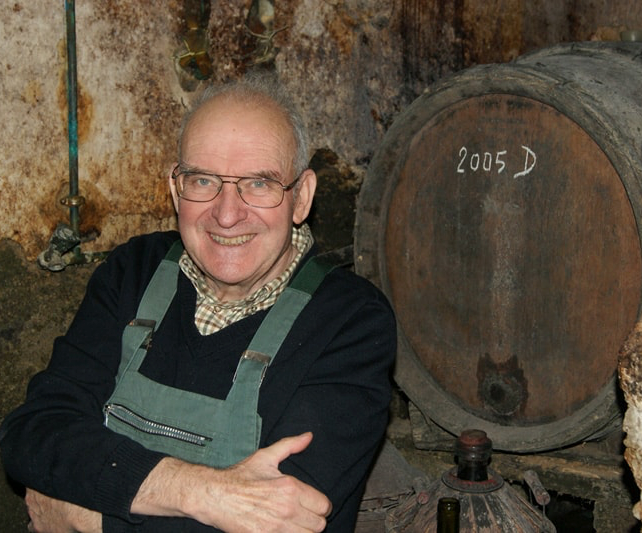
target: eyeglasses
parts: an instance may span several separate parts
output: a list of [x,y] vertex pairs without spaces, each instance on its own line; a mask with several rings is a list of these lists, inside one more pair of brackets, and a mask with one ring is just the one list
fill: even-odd
[[[183,199],[195,202],[208,202],[216,198],[226,183],[235,185],[238,193],[243,202],[251,207],[266,208],[276,208],[282,203],[285,192],[291,190],[302,176],[300,174],[290,185],[284,185],[275,179],[264,177],[248,177],[220,175],[199,171],[184,170],[177,164],[172,173],[172,178],[175,179],[178,196]],[[232,178],[237,181],[226,180],[222,178]]]

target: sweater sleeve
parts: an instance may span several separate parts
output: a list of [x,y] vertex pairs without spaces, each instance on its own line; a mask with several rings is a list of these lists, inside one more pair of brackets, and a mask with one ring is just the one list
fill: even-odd
[[128,264],[125,258],[132,254],[132,246],[126,245],[129,249],[128,255],[118,249],[112,253],[106,262],[97,268],[88,285],[85,297],[66,335],[55,340],[51,359],[46,369],[33,377],[28,387],[26,401],[5,419],[0,430],[0,450],[6,473],[17,482],[50,496],[110,515],[130,519],[130,505],[140,485],[163,455],[149,451],[136,443],[105,428],[103,424],[102,406],[113,390],[120,357],[121,332],[135,308],[140,288],[129,273],[135,271],[139,281],[148,275],[147,271],[157,258],[142,255],[140,261],[148,266]]
[[[312,431],[314,435],[313,441],[304,452],[290,457],[280,465],[280,469],[319,489],[331,499],[334,508],[326,531],[353,531],[368,472],[385,432],[391,393],[391,370],[396,352],[396,326],[393,313],[384,296],[370,286],[365,294],[352,290],[334,291],[333,298],[301,315],[301,322],[294,325],[296,349],[292,358],[296,362],[290,365],[285,362],[273,365],[271,377],[274,384],[284,389],[297,380],[291,372],[301,372],[301,382],[288,396],[283,397],[283,407],[273,409],[279,413],[279,421],[263,420],[269,426],[274,423],[267,438],[267,445],[286,436]],[[310,362],[305,362],[309,353],[318,353]],[[352,279],[359,286],[367,285],[364,280]],[[297,369],[285,373],[286,366]]]

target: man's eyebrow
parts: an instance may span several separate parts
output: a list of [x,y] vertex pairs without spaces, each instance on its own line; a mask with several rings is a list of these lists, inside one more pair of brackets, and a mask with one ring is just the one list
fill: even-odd
[[224,177],[251,178],[262,178],[275,180],[281,182],[282,178],[281,174],[277,170],[273,170],[261,169],[263,170],[249,171],[240,175],[234,175],[214,173],[217,175]]
[[281,182],[282,181],[282,177],[280,173],[276,171],[270,170],[262,170],[251,173],[253,174],[247,177],[257,177],[266,178],[274,180]]
[[183,162],[179,162],[179,168],[184,171],[189,172],[201,172],[205,173],[208,171],[206,171],[194,166],[186,164]]
[[270,179],[282,182],[282,176],[278,171],[272,170],[259,170],[246,173],[242,176],[238,175],[231,175],[214,172],[210,170],[205,170],[196,166],[188,165],[180,162],[180,168],[187,172],[210,174],[225,177],[236,177],[240,178],[244,177],[253,178],[257,177]]

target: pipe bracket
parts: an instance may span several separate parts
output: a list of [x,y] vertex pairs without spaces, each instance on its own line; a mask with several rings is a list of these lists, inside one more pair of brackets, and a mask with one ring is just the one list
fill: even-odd
[[85,204],[85,198],[80,195],[69,195],[60,199],[60,203],[65,206],[68,207],[80,206]]

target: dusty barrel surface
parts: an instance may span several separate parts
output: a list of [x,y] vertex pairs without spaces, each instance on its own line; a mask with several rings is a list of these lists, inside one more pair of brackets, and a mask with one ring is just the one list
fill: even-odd
[[543,49],[510,63],[473,67],[432,85],[394,121],[373,159],[358,198],[355,238],[355,269],[379,285],[390,298],[397,313],[400,333],[396,380],[425,416],[455,435],[470,427],[485,430],[498,450],[525,452],[553,449],[608,434],[621,423],[616,376],[618,350],[638,319],[642,286],[642,46],[638,43],[575,43]]

